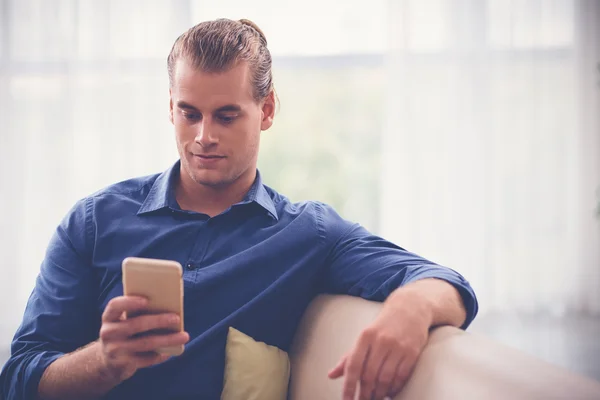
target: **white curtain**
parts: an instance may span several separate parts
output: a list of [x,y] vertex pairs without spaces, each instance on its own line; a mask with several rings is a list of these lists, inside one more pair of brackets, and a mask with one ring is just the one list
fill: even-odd
[[371,131],[375,138],[381,137],[383,54],[385,50],[385,0],[373,0],[365,12],[363,1],[351,0],[343,10],[336,1],[307,0],[300,2],[230,0],[226,2],[201,0],[0,0],[0,179],[2,183],[0,235],[0,361],[21,318],[51,234],[74,202],[109,184],[135,176],[162,172],[178,159],[171,125],[168,121],[168,83],[165,59],[176,37],[197,22],[220,17],[253,19],[265,32],[274,58],[275,80],[281,104],[274,127],[263,135],[260,169],[268,183],[295,200],[314,198],[334,204],[341,213],[377,230],[378,168],[379,142],[365,135]]
[[595,216],[600,180],[600,52],[600,2],[592,0],[529,0],[459,1],[392,1],[389,16],[391,47],[388,66],[387,116],[382,149],[382,235],[464,273],[471,281],[480,298],[483,314],[490,311],[549,312],[557,314],[574,311],[600,315],[600,220]]
[[275,80],[281,104],[273,129],[264,134],[259,165],[269,185],[296,200],[315,198],[331,203],[343,214],[407,248],[460,271],[471,280],[480,297],[483,312],[491,310],[561,312],[571,310],[600,313],[600,223],[593,215],[600,180],[599,87],[599,5],[595,0],[448,1],[353,0],[257,1],[159,0],[0,0],[0,227],[0,353],[19,323],[49,238],[62,217],[76,200],[120,179],[163,171],[177,158],[172,131],[167,118],[168,93],[165,59],[176,36],[198,21],[220,17],[253,19],[265,31],[274,56]]

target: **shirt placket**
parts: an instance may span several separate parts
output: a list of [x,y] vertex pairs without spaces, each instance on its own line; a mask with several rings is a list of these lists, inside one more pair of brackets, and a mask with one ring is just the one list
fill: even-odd
[[200,269],[205,266],[203,263],[207,256],[212,237],[214,236],[214,219],[210,219],[206,221],[203,221],[200,227],[192,250],[184,266],[185,271],[184,274],[184,278],[187,274],[187,281],[190,283],[197,283]]

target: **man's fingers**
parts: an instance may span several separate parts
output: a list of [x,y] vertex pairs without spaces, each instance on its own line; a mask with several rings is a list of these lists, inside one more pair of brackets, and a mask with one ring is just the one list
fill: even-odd
[[346,355],[342,357],[340,361],[333,369],[329,371],[328,376],[331,379],[336,379],[344,375],[344,373],[345,366],[347,359],[347,355]]
[[120,320],[124,312],[142,311],[147,305],[147,299],[135,296],[119,296],[110,300],[105,309],[102,316],[102,322],[116,322]]
[[143,315],[115,323],[108,322],[103,324],[100,331],[100,338],[105,341],[112,340],[125,339],[140,333],[158,329],[170,329],[177,331],[179,328],[180,317],[176,314],[167,313],[163,314]]
[[364,364],[368,359],[372,337],[370,331],[364,331],[361,335],[356,346],[347,359],[344,373],[345,377],[343,392],[343,396],[344,400],[354,400],[356,390],[356,386],[361,376]]
[[179,330],[180,326],[180,318],[177,314],[171,313],[163,313],[165,314],[143,315],[131,319],[122,324],[125,328],[126,334],[130,336],[149,331],[159,329],[171,329],[175,331]]
[[170,357],[167,355],[160,354],[156,351],[161,348],[175,346],[187,343],[189,340],[189,335],[185,332],[177,332],[177,333],[157,335],[150,335],[133,339],[129,339],[118,341],[111,341],[104,346],[103,351],[106,358],[114,368],[131,369],[135,370],[162,362]]
[[189,341],[189,335],[185,332],[177,332],[177,333],[154,335],[150,335],[133,339],[131,339],[124,343],[124,347],[131,353],[142,353],[155,351],[160,348],[174,346],[184,344]]
[[359,381],[361,375],[364,359],[368,356],[368,352],[360,352],[365,355],[362,357],[355,357],[356,352],[352,354],[348,361],[347,359],[345,370],[344,373],[345,377],[343,391],[343,400],[354,400],[356,392],[356,386]]
[[396,395],[401,391],[412,372],[414,368],[415,364],[416,358],[410,357],[406,357],[401,361],[395,374],[394,380],[391,386],[391,390],[387,394],[392,397]]
[[377,381],[378,374],[382,367],[386,362],[389,354],[391,356],[388,345],[387,347],[385,342],[380,340],[373,346],[372,346],[367,359],[363,367],[360,382],[360,394],[359,398],[362,400],[371,400],[373,394],[375,390]]
[[390,354],[386,359],[380,370],[377,380],[374,393],[374,399],[382,399],[391,393],[392,386],[399,367],[402,361],[394,357]]

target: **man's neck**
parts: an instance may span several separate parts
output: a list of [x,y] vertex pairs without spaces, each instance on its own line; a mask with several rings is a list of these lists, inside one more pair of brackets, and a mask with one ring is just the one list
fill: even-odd
[[214,187],[200,184],[192,180],[186,171],[182,168],[180,172],[180,178],[176,186],[175,193],[176,199],[181,209],[198,212],[213,217],[223,212],[233,205],[242,201],[252,185],[256,177],[256,170],[249,171],[238,178],[236,181],[229,185],[220,187]]

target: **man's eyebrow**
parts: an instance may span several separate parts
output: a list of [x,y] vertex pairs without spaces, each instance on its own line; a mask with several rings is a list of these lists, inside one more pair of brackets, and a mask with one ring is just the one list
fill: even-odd
[[[242,108],[238,105],[234,104],[229,104],[218,108],[215,112],[241,112]],[[198,111],[198,109],[192,105],[181,100],[177,102],[177,107],[183,109],[191,110],[194,111]]]
[[231,104],[217,108],[216,112],[240,112],[242,109],[239,105]]
[[180,101],[177,102],[177,107],[183,109],[187,109],[197,111],[196,107],[192,106],[192,105],[180,100]]

